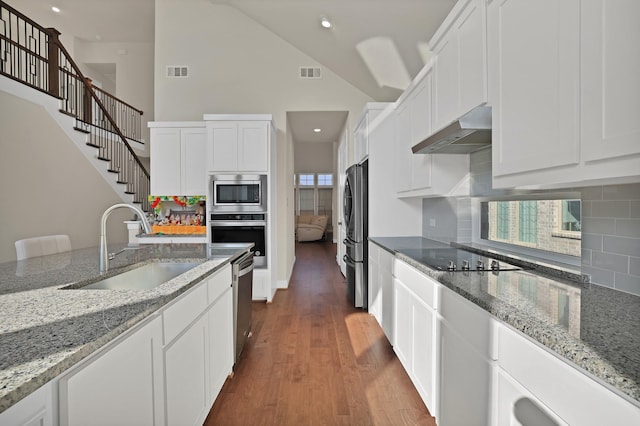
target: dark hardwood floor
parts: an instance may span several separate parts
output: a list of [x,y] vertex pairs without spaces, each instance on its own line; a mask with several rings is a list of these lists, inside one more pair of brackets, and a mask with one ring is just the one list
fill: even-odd
[[367,313],[350,306],[346,298],[344,278],[341,274],[335,261],[335,243],[296,243],[296,263],[288,290],[279,290],[271,304],[253,303],[253,335],[245,347],[233,378],[227,380],[204,425],[436,425],[412,384],[375,319]]

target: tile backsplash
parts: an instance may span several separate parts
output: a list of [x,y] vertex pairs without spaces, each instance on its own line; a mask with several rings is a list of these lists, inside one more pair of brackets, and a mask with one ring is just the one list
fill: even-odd
[[[629,293],[640,295],[640,184],[623,184],[616,185],[574,188],[568,190],[581,193],[582,205],[582,273],[590,275],[592,283],[612,288]],[[440,197],[423,199],[423,237],[434,239],[445,242],[455,241],[463,243],[471,241],[472,235],[471,198]],[[487,149],[471,154],[470,170],[471,176],[471,197],[505,196],[513,192],[506,190],[494,190],[491,186],[491,150]]]

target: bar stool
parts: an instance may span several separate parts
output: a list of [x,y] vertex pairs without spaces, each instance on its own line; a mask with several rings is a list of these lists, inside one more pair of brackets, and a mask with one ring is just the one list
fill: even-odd
[[16,254],[18,260],[64,252],[71,251],[71,246],[70,237],[67,235],[50,235],[30,238],[19,240],[15,242]]

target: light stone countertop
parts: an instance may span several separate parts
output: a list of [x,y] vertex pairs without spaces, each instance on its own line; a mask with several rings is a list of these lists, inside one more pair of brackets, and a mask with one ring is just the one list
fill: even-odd
[[[600,286],[579,282],[580,274],[576,275],[576,281],[549,275],[546,266],[541,271],[502,271],[497,275],[489,271],[480,273],[459,271],[453,272],[435,270],[398,250],[446,247],[450,245],[418,237],[369,237],[371,241],[445,286],[546,347],[563,359],[585,371],[640,407],[640,297]],[[567,315],[559,315],[557,307],[561,304],[566,307]],[[566,271],[561,271],[559,275],[566,276]]]
[[[101,347],[248,250],[253,244],[216,245],[200,244],[140,244],[136,250],[127,250],[111,261],[109,272],[100,277],[98,265],[99,255],[97,247],[18,261],[0,263],[0,413]],[[200,263],[199,265],[155,288],[146,290],[112,290],[60,289],[72,283],[96,281],[125,271],[146,263],[159,261]],[[114,245],[110,250],[124,247]]]

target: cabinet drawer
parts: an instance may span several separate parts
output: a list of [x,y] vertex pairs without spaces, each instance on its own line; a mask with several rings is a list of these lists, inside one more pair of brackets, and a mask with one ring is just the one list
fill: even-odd
[[209,304],[213,303],[223,292],[231,286],[232,282],[232,276],[231,265],[227,265],[216,273],[210,277],[209,277],[207,281],[208,299]]
[[442,287],[440,295],[440,311],[442,316],[452,330],[468,343],[483,356],[491,360],[496,360],[496,349],[493,344],[494,328],[497,323],[492,319],[490,314],[454,292],[448,288]]
[[425,303],[433,309],[438,310],[438,296],[440,285],[439,283],[410,266],[404,262],[399,260],[394,260],[394,274],[397,279],[403,283]]
[[569,424],[584,425],[623,424],[640,424],[640,408],[627,401],[573,366],[559,359],[547,349],[541,347],[520,333],[500,324],[498,328],[498,362],[499,366],[544,404]]
[[182,296],[163,312],[164,332],[164,344],[167,345],[186,328],[191,323],[200,315],[204,312],[208,305],[207,298],[207,286],[203,285],[199,285]]

